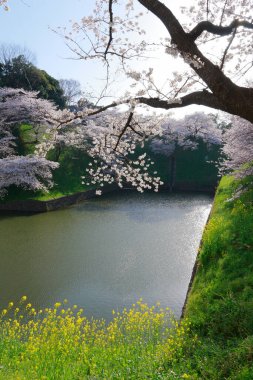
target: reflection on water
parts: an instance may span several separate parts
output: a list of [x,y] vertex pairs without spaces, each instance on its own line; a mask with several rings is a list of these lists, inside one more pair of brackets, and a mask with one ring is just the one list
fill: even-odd
[[109,318],[112,309],[119,310],[130,305],[141,297],[150,304],[160,301],[162,305],[170,307],[179,316],[182,308],[201,236],[211,205],[212,199],[206,195],[170,194],[165,193],[140,195],[132,192],[106,195],[67,209],[44,214],[25,216],[0,217],[1,260],[0,271],[0,308],[11,300],[17,300],[24,294],[37,306],[49,306],[56,301],[66,298],[84,308],[87,315]]

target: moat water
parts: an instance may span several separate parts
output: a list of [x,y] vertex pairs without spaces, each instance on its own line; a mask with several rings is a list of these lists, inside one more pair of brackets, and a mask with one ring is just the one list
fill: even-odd
[[180,316],[204,227],[211,208],[212,198],[207,195],[195,194],[150,194],[140,195],[133,192],[126,192],[118,194],[108,194],[66,209],[43,214],[0,216],[0,223],[0,308],[5,307],[9,301],[16,301],[25,294],[33,305],[40,307],[51,306],[56,302],[67,298],[70,304],[76,304],[84,309],[87,316],[110,318],[112,309],[119,311],[141,298],[150,305],[159,301],[161,305],[170,307],[176,315]]

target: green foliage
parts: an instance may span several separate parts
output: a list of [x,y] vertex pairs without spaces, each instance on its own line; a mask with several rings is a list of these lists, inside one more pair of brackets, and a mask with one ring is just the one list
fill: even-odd
[[39,97],[46,99],[51,100],[57,105],[61,108],[64,108],[66,104],[64,95],[59,83],[56,79],[52,77],[45,71],[39,69],[27,60],[23,55],[20,55],[11,59],[5,63],[0,63],[0,87],[22,88],[26,90],[33,91],[39,91]]
[[206,187],[215,188],[217,183],[218,171],[216,164],[220,156],[220,147],[215,145],[208,147],[203,141],[199,141],[198,149],[194,150],[186,150],[178,146],[173,156],[175,159],[175,174],[173,179],[171,158],[160,154],[154,154],[150,149],[148,145],[144,147],[150,157],[151,157],[155,164],[152,169],[157,171],[158,175],[161,177],[162,181],[168,184],[173,180],[175,186],[184,186],[187,188],[193,188],[202,189]]
[[90,157],[83,151],[69,147],[58,151],[54,150],[49,153],[48,158],[59,162],[60,164],[59,168],[54,171],[54,180],[55,184],[52,191],[57,191],[61,192],[65,194],[69,194],[87,189],[87,186],[81,184],[81,180],[82,182],[81,176],[85,175],[86,171],[84,170],[87,168],[90,161]]

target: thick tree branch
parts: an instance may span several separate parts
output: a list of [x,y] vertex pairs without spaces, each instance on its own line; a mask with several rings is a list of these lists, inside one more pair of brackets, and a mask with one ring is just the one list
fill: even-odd
[[242,20],[235,19],[229,26],[221,26],[215,25],[209,21],[203,21],[196,25],[188,34],[194,41],[205,31],[216,35],[225,36],[230,34],[233,33],[234,29],[239,28],[237,27],[241,26],[248,29],[253,29],[253,23],[252,23]]
[[219,100],[211,93],[205,90],[193,92],[184,96],[180,98],[174,102],[170,102],[156,98],[146,98],[142,97],[136,99],[139,103],[147,105],[151,107],[156,108],[166,109],[166,110],[185,107],[191,105],[201,105],[217,109],[222,110],[226,112],[227,110]]
[[[229,112],[217,98],[211,93],[205,90],[193,92],[173,101],[173,99],[171,102],[157,98],[142,97],[138,97],[133,99],[127,99],[120,102],[114,102],[89,113],[85,116],[93,116],[112,108],[125,104],[130,104],[134,102],[137,104],[144,104],[151,107],[156,108],[164,109],[166,110],[185,107],[191,105],[201,105]],[[125,130],[130,126],[133,115],[130,112],[129,118],[124,128]],[[74,117],[76,118],[80,118],[80,114]]]
[[[142,5],[160,19],[168,31],[171,37],[173,43],[182,56],[190,66],[207,85],[209,87],[210,91],[221,105],[219,109],[224,110],[232,114],[240,116],[252,122],[253,124],[253,89],[249,89],[238,86],[227,77],[218,66],[214,64],[205,56],[201,52],[198,48],[195,42],[195,36],[201,34],[203,30],[207,30],[203,27],[213,25],[209,22],[201,23],[195,28],[195,32],[191,34],[185,32],[177,19],[171,11],[171,10],[158,0],[138,0]],[[231,25],[230,24],[231,32],[236,26],[243,26],[249,28],[253,28],[253,24],[243,21],[237,21]],[[217,31],[221,31],[221,27],[217,27]]]
[[[114,102],[83,115],[79,113],[61,123],[59,123],[58,127],[64,124],[68,124],[72,122],[77,119],[80,119],[93,116],[97,115],[107,110],[112,109],[118,106],[125,104],[143,104],[153,108],[158,108],[167,110],[172,109],[185,107],[191,105],[201,105],[229,112],[225,106],[211,93],[205,90],[193,92],[182,97],[171,101],[162,100],[158,98],[140,97],[126,99],[119,102]],[[134,129],[132,124],[133,112],[132,110],[129,115],[128,119],[124,127],[120,136],[118,136],[120,141],[122,136],[125,132],[127,128]],[[118,142],[115,148],[116,148],[119,142]]]

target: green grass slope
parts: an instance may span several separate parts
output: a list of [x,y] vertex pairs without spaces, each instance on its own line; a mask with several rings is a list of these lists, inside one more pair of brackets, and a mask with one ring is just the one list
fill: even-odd
[[198,268],[187,303],[186,316],[191,320],[193,329],[198,335],[201,342],[199,347],[190,360],[190,366],[199,379],[235,379],[248,380],[253,379],[253,238],[253,190],[246,191],[239,199],[230,200],[237,185],[232,177],[224,177],[219,185],[216,195],[210,219],[203,236],[202,244],[198,258]]

